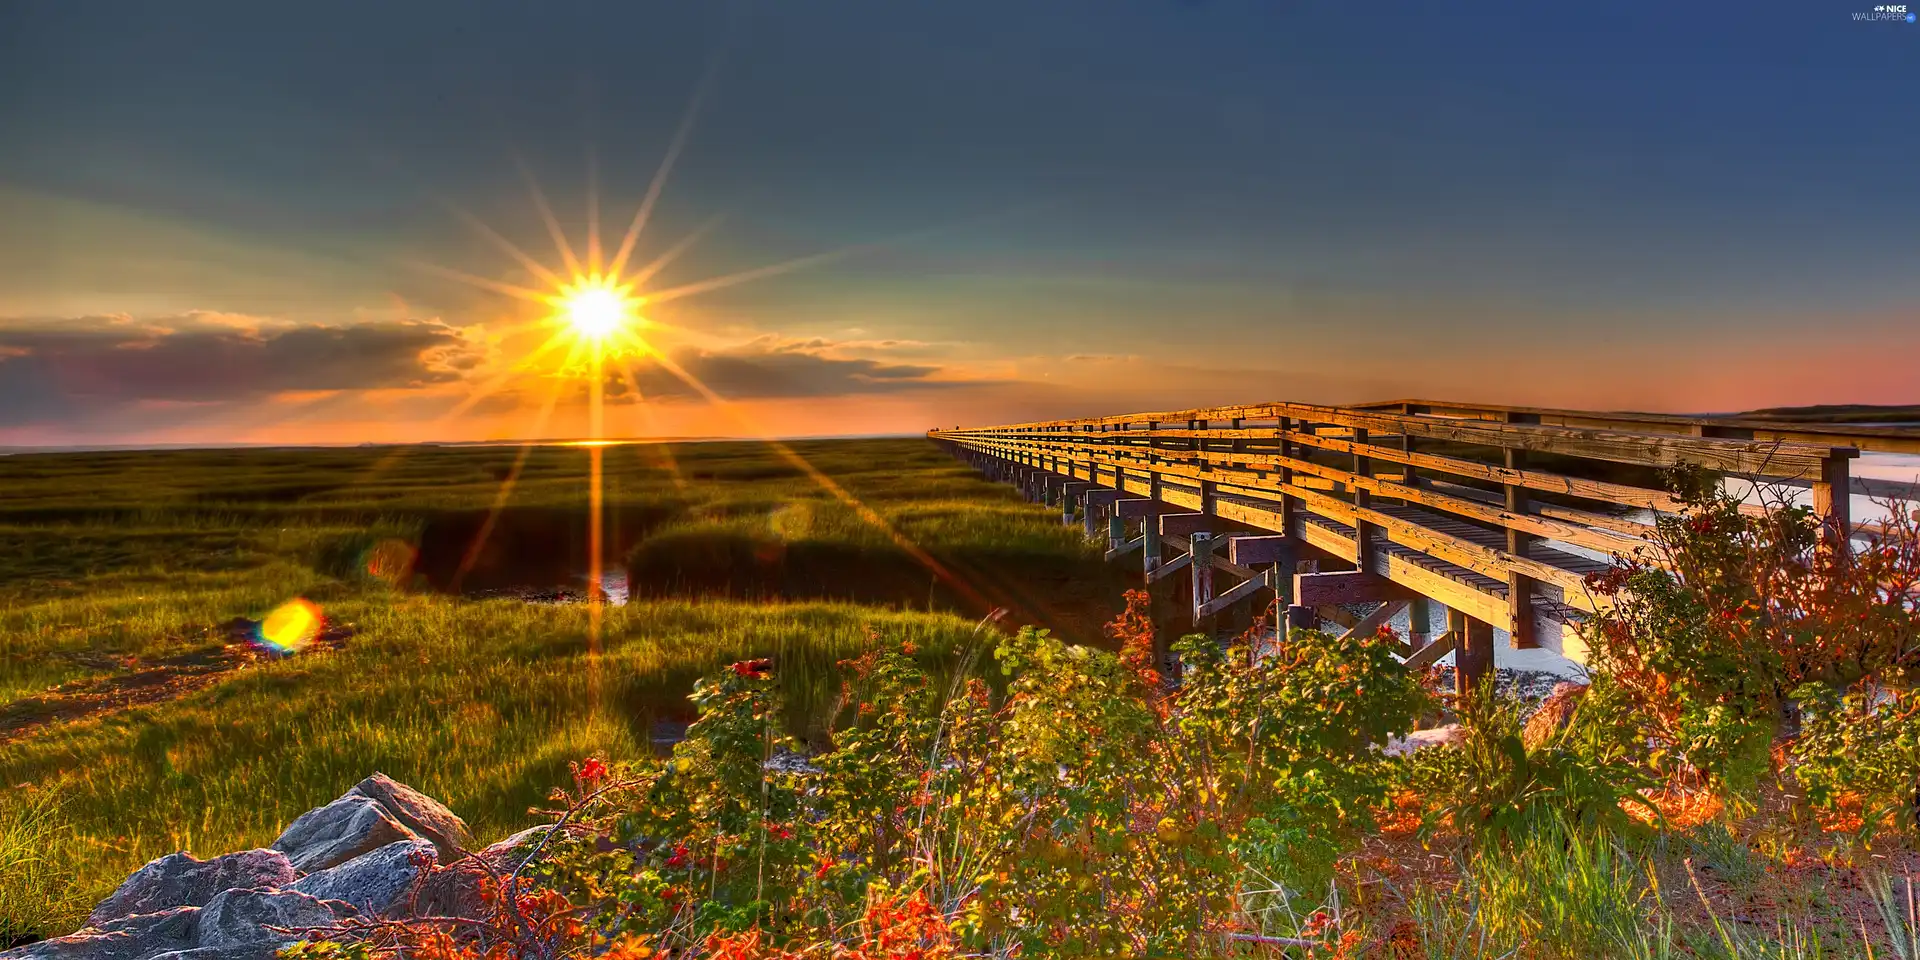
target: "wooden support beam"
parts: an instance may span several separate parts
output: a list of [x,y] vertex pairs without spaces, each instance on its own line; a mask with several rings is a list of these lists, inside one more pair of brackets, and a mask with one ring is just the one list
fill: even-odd
[[1493,670],[1493,626],[1459,611],[1449,609],[1449,634],[1458,638],[1455,653],[1455,693],[1463,696],[1475,690],[1483,680],[1491,675]]
[[1429,644],[1414,650],[1403,660],[1403,665],[1410,670],[1422,670],[1432,665],[1447,654],[1454,651],[1457,635],[1449,630]]
[[1410,600],[1394,600],[1382,604],[1375,610],[1360,620],[1343,634],[1340,639],[1344,640],[1358,636],[1369,636],[1376,633],[1403,609],[1409,605]]
[[1202,616],[1210,616],[1252,597],[1262,589],[1271,587],[1271,574],[1262,574],[1254,578],[1245,580],[1226,591],[1216,595],[1202,610]]
[[1108,561],[1114,560],[1140,549],[1145,545],[1146,540],[1144,536],[1117,542],[1106,551],[1104,559]]
[[1080,496],[1093,485],[1089,482],[1083,481],[1068,481],[1060,484],[1060,492],[1059,503],[1062,509],[1063,525],[1072,525],[1076,518],[1076,511]]
[[1188,536],[1207,531],[1211,528],[1220,524],[1218,520],[1201,513],[1175,513],[1159,515],[1157,529],[1162,537]]
[[1315,629],[1318,624],[1318,617],[1312,607],[1301,605],[1296,603],[1288,606],[1286,610],[1286,624],[1289,631],[1297,629]]
[[1145,579],[1148,584],[1154,583],[1188,567],[1192,560],[1192,554],[1183,554],[1173,560],[1155,564],[1149,564],[1145,570]]
[[1156,517],[1164,513],[1176,513],[1185,512],[1182,508],[1149,498],[1118,499],[1113,505],[1114,515],[1124,519]]
[[[1141,524],[1141,534],[1142,570],[1149,584],[1155,581],[1152,575],[1155,568],[1161,564],[1162,548],[1159,541],[1157,524],[1150,518],[1143,518]],[[1129,501],[1122,501],[1122,505]]]
[[1299,573],[1294,576],[1293,591],[1294,603],[1310,607],[1328,606],[1341,604],[1410,599],[1415,595],[1412,590],[1384,577],[1361,571],[1329,573]]
[[1297,554],[1298,544],[1294,539],[1283,535],[1258,535],[1254,536],[1232,536],[1227,538],[1227,558],[1234,563],[1246,566],[1280,563],[1292,560]]
[[[1204,531],[1197,531],[1191,534],[1189,553],[1192,582],[1192,623],[1196,628],[1200,627],[1208,615],[1206,607],[1214,599],[1213,566],[1211,562],[1213,547],[1211,535]],[[1170,518],[1162,517],[1163,531],[1165,521]]]
[[1411,649],[1417,652],[1431,641],[1431,600],[1424,595],[1417,593],[1409,602],[1409,623],[1408,644]]
[[1083,503],[1089,508],[1104,509],[1109,507],[1125,495],[1118,490],[1114,489],[1088,489],[1083,496]]

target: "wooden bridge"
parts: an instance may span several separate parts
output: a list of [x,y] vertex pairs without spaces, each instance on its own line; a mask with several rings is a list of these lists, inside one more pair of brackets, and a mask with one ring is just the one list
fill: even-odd
[[[1490,671],[1498,631],[1516,648],[1543,646],[1581,662],[1586,650],[1570,627],[1601,608],[1585,577],[1646,546],[1656,517],[1682,507],[1660,484],[1658,469],[1690,464],[1789,493],[1808,489],[1834,543],[1878,524],[1854,522],[1852,496],[1920,505],[1920,483],[1853,476],[1852,464],[1862,453],[1920,455],[1920,426],[1860,426],[1839,423],[1599,412],[1411,400],[1338,407],[1281,402],[929,432],[988,476],[1017,485],[1029,499],[1059,506],[1067,523],[1082,522],[1089,537],[1105,538],[1108,560],[1132,559],[1150,584],[1177,575],[1196,626],[1248,600],[1278,597],[1292,627],[1334,618],[1353,630],[1372,631],[1406,610],[1410,628],[1404,656],[1419,667],[1453,652],[1462,688]],[[1435,638],[1428,629],[1435,603],[1445,606],[1447,629]],[[1374,605],[1363,619],[1339,611],[1350,604]]]

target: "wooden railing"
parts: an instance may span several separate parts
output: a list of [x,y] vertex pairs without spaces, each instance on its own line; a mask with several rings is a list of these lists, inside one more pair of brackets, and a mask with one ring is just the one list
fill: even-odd
[[[1656,515],[1682,506],[1659,482],[1656,469],[1692,464],[1763,484],[1811,487],[1812,501],[1839,541],[1854,529],[1848,494],[1861,493],[1920,502],[1920,485],[1851,477],[1849,464],[1863,451],[1920,454],[1920,428],[1588,412],[1414,400],[1346,407],[1269,403],[929,432],[979,463],[1041,472],[1082,497],[1090,531],[1116,497],[1148,501],[1132,518],[1176,508],[1214,519],[1212,535],[1237,532],[1277,534],[1311,550],[1299,556],[1335,559],[1510,634],[1516,646],[1561,646],[1561,626],[1599,608],[1584,577],[1645,546]],[[1123,512],[1112,513],[1109,544],[1117,549],[1126,537]]]

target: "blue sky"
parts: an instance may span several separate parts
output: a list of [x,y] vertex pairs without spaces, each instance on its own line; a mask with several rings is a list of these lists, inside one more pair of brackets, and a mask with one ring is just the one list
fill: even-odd
[[[515,160],[533,169],[577,245],[585,235],[590,156],[595,162],[604,231],[618,237],[711,63],[712,85],[640,250],[654,253],[716,214],[727,219],[661,278],[676,283],[848,245],[884,244],[826,264],[681,302],[673,321],[695,335],[662,349],[782,371],[792,389],[745,390],[791,433],[818,417],[882,428],[1237,400],[1351,400],[1417,393],[1527,402],[1685,409],[1823,401],[1920,399],[1920,375],[1896,360],[1920,324],[1920,25],[1854,22],[1849,2],[1776,4],[1440,4],[745,0],[738,3],[13,3],[0,14],[0,288],[0,379],[17,370],[0,429],[42,439],[140,429],[189,438],[232,423],[222,400],[102,388],[98,353],[183,336],[268,359],[276,338],[323,327],[355,345],[358,325],[402,325],[410,335],[367,336],[369,351],[428,349],[418,365],[373,363],[385,379],[289,371],[290,391],[328,394],[284,429],[348,439],[375,421],[428,433],[511,432],[525,399],[510,387],[469,425],[438,424],[431,412],[516,349],[487,339],[518,308],[417,268],[421,261],[519,283],[525,274],[448,210],[456,206],[558,267]],[[699,402],[662,397],[659,412],[674,429],[700,431]],[[873,380],[875,363],[916,371]]]

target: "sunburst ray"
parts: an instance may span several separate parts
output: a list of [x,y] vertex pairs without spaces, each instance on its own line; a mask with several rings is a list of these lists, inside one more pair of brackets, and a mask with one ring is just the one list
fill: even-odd
[[625,233],[607,271],[613,275],[619,276],[643,231],[680,155],[689,139],[703,104],[717,78],[724,56],[724,45],[715,51],[692,95],[659,166],[650,181],[647,191]]
[[520,174],[527,186],[538,213],[542,220],[568,273],[577,276],[583,273],[579,259],[565,237],[565,233],[532,170],[523,158],[516,155],[514,159]]

